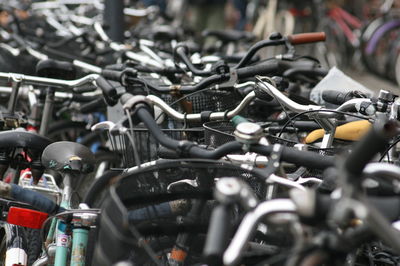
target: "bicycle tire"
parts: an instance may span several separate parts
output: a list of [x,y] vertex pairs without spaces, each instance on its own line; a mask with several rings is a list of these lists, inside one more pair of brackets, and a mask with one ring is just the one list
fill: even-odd
[[321,21],[317,27],[317,31],[321,31],[325,32],[328,37],[325,42],[320,42],[316,44],[316,48],[317,53],[316,58],[320,61],[322,66],[328,68],[335,66],[341,68],[346,66],[349,61],[347,58],[347,48],[346,46],[347,40],[341,29],[333,19],[326,18]]
[[0,244],[0,265],[27,265],[28,261],[28,247],[26,238],[25,233],[22,227],[2,222],[0,225],[0,235],[1,239]]
[[37,259],[40,255],[42,248],[42,243],[40,237],[40,229],[38,229],[24,228],[25,232],[25,236],[27,241],[28,250],[27,248],[28,256],[28,265],[32,265]]

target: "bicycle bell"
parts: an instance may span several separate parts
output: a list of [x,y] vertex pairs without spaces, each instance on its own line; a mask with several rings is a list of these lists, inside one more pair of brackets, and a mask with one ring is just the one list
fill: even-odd
[[238,141],[244,144],[251,144],[258,143],[259,141],[263,136],[263,130],[261,126],[257,124],[249,122],[245,122],[238,124],[234,132],[235,138]]

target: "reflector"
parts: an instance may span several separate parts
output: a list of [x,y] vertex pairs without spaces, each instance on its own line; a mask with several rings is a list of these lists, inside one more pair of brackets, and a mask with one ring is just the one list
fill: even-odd
[[29,209],[17,207],[10,207],[7,218],[7,222],[10,224],[18,225],[19,226],[26,227],[34,229],[40,229],[42,226],[43,222],[47,219],[48,215],[47,213]]

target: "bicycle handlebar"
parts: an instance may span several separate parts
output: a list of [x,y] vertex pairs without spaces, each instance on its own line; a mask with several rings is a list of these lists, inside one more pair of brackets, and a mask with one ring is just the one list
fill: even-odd
[[349,155],[346,160],[344,164],[344,170],[348,173],[350,180],[358,183],[360,182],[359,176],[360,177],[364,167],[377,153],[385,149],[389,142],[391,138],[395,136],[398,132],[398,126],[396,122],[392,120],[387,121],[386,116],[381,119],[377,119],[374,125],[362,139],[358,142],[356,144],[353,150]]
[[91,74],[86,76],[79,79],[71,80],[65,80],[41,77],[25,75],[16,73],[10,73],[0,72],[0,80],[4,80],[8,82],[12,81],[15,82],[20,82],[29,85],[49,86],[63,88],[72,88],[81,86],[87,84],[93,83],[100,75],[95,74]]
[[152,104],[160,108],[171,117],[179,121],[201,122],[221,120],[225,119],[229,119],[240,113],[254,98],[256,98],[255,92],[251,92],[242,100],[236,108],[230,111],[226,112],[211,112],[213,113],[205,112],[197,114],[186,114],[186,115],[176,111],[161,99],[157,96],[151,95],[146,96],[146,99]]
[[12,198],[18,201],[28,204],[41,211],[50,214],[55,214],[61,212],[66,210],[61,207],[43,195],[37,192],[33,191],[29,189],[25,189],[15,184],[10,184],[0,181],[0,195],[6,197]]
[[222,255],[227,245],[230,231],[231,227],[230,225],[231,221],[231,210],[225,205],[217,205],[213,210],[210,219],[208,231],[206,241],[204,248],[203,254],[208,264],[213,265],[218,265],[222,264]]
[[296,207],[292,200],[288,199],[274,199],[272,200],[263,202],[258,205],[254,210],[247,213],[243,219],[236,233],[228,247],[224,253],[223,258],[224,265],[234,265],[238,264],[242,255],[247,242],[249,241],[253,234],[257,224],[264,217],[276,213],[292,213],[296,211]]
[[[229,142],[214,150],[208,150],[201,148],[196,144],[191,142],[174,140],[168,137],[161,131],[153,117],[150,113],[145,105],[136,105],[134,115],[134,121],[138,120],[143,122],[153,136],[161,145],[177,152],[181,157],[186,157],[212,159],[218,159],[228,154],[231,154],[237,152],[242,152],[242,144],[236,141]],[[325,169],[334,165],[335,162],[333,157],[325,156],[312,152],[306,151],[302,151],[289,147],[282,147],[282,160],[291,163],[315,169]],[[252,145],[248,148],[250,152],[255,152],[267,156],[271,154],[273,150],[273,146],[257,145]]]
[[[294,112],[299,113],[316,110],[321,110],[320,115],[327,118],[336,116],[338,115],[334,113],[324,112],[323,107],[318,105],[304,105],[296,103],[285,95],[270,83],[259,80],[256,82],[256,86],[262,90],[278,100],[282,104]],[[337,108],[331,110],[334,111],[343,112],[355,107],[362,102],[371,102],[371,99],[361,98],[359,99],[352,99],[344,103]]]
[[[229,119],[240,113],[251,101],[257,97],[254,91],[248,94],[238,105],[235,109],[224,112],[206,112],[195,114],[183,114],[170,107],[170,106],[157,96],[149,95],[145,97],[147,102],[158,107],[169,116],[178,121],[201,122]],[[272,85],[266,82],[258,82],[257,85],[261,90],[278,99],[280,102],[291,110],[298,113],[314,110],[321,110],[321,115],[325,117],[333,117],[337,114],[325,112],[322,106],[314,105],[304,105],[296,103],[286,96]],[[361,102],[370,101],[369,99],[351,99],[332,111],[347,111]],[[124,104],[129,108],[129,100]]]

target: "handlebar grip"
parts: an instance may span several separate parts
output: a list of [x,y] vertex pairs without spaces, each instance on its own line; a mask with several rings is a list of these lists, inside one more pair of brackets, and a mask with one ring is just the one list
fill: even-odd
[[120,82],[123,72],[109,69],[104,69],[101,74],[105,79],[110,80],[116,81]]
[[25,189],[17,185],[13,184],[11,186],[11,195],[15,200],[23,202],[29,204],[35,208],[41,211],[45,212],[49,214],[56,214],[56,213],[64,211],[65,209],[61,207],[43,195],[37,192],[31,190]]
[[229,222],[230,224],[230,211],[227,205],[217,205],[213,210],[211,215],[210,222],[208,230],[207,237],[203,252],[203,255],[209,265],[222,265],[222,257],[225,250],[227,248],[230,229]]
[[74,93],[72,96],[71,100],[73,101],[80,102],[90,102],[98,98],[95,96],[87,96],[79,94]]
[[293,45],[303,44],[310,43],[325,41],[326,40],[326,36],[325,32],[313,32],[309,33],[305,33],[289,35],[287,37],[288,41]]
[[168,159],[176,159],[180,158],[179,154],[174,150],[169,149],[161,145],[157,151],[157,156],[161,158]]
[[88,103],[84,104],[80,106],[80,112],[84,114],[93,112],[94,110],[98,110],[98,109],[106,106],[105,102],[103,97],[100,97]]
[[333,90],[322,91],[322,99],[327,102],[332,104],[339,105],[340,105],[349,100],[353,98],[352,96],[352,92],[349,92],[345,93]]
[[97,86],[102,90],[106,103],[111,106],[115,105],[118,102],[114,99],[117,95],[117,91],[115,87],[107,80],[104,77],[100,76],[96,81]]
[[262,63],[252,66],[245,67],[237,69],[237,77],[240,79],[248,78],[253,77],[256,75],[262,75],[271,74],[271,75],[276,73],[279,71],[280,65],[278,62],[274,61],[275,62]]
[[[385,197],[367,196],[367,202],[373,206],[382,213],[384,217],[391,221],[397,221],[400,217],[400,198],[396,196],[389,197]],[[315,208],[315,217],[319,221],[323,220],[328,214],[332,208],[335,208],[335,203],[337,200],[332,199],[330,195],[317,194],[315,201],[316,205]]]
[[125,64],[111,64],[113,65],[108,65],[104,68],[108,70],[118,71],[122,71],[126,66]]
[[360,141],[356,143],[354,148],[345,161],[344,166],[344,170],[359,182],[359,177],[360,177],[365,166],[369,161],[373,159],[376,154],[384,150],[388,144],[391,138],[396,135],[397,131],[397,126],[395,121],[387,121],[385,117],[378,117],[374,125],[364,137]]

